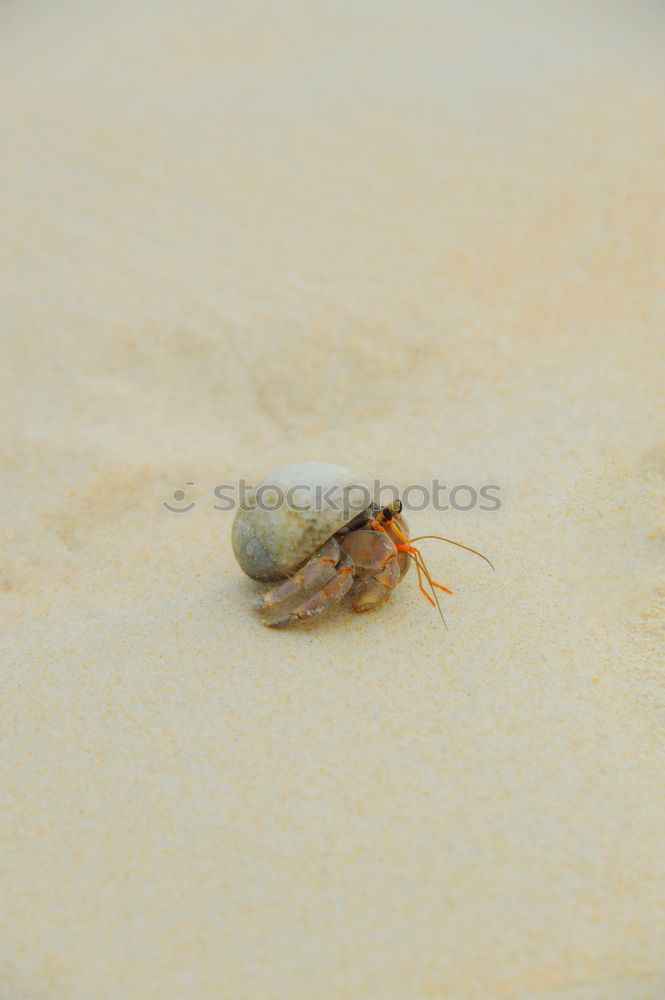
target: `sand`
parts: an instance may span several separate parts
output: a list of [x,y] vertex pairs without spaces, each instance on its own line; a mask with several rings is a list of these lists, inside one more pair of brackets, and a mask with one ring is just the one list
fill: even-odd
[[[441,3],[169,0],[77,3],[4,3],[0,12],[2,288],[2,590],[0,861],[0,997],[4,1000],[426,1000],[656,1000],[665,996],[665,798],[663,326],[663,8],[655,3]],[[342,463],[398,483],[498,484],[501,509],[411,513],[412,533],[443,533],[485,551],[497,570],[452,547],[423,542],[433,573],[455,593],[444,600],[448,632],[409,578],[376,615],[339,614],[297,631],[264,629],[250,607],[258,587],[240,573],[230,549],[232,514],[214,509],[214,489],[308,458]]]

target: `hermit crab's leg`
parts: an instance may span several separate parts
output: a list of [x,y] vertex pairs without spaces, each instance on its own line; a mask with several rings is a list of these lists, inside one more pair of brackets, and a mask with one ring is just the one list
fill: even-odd
[[348,591],[353,583],[354,573],[354,564],[350,556],[342,549],[339,553],[335,576],[324,586],[305,602],[296,608],[289,614],[281,618],[266,622],[266,624],[273,627],[286,625],[310,618],[320,613],[334,601],[340,600]]
[[315,587],[320,587],[328,581],[335,573],[335,566],[339,558],[340,550],[339,545],[335,538],[330,538],[301,569],[255,601],[255,606],[258,610],[267,611],[295,596],[300,592],[305,592]]

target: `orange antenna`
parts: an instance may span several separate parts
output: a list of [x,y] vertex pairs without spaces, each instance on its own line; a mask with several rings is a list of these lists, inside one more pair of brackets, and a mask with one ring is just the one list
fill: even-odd
[[458,542],[441,536],[429,535],[424,535],[408,540],[411,542],[422,541],[420,540],[431,539],[440,540],[475,554],[488,563],[493,570],[496,570],[490,559],[477,550]]
[[[444,617],[436,590],[439,589],[450,595],[453,594],[451,590],[433,580],[425,563],[421,552],[413,546],[398,543],[396,547],[398,551],[406,551],[415,564],[418,578],[419,589],[431,605],[436,607],[438,611],[445,628],[447,629],[447,624]],[[432,598],[426,591],[422,583],[422,575],[424,575],[428,582],[432,592]]]

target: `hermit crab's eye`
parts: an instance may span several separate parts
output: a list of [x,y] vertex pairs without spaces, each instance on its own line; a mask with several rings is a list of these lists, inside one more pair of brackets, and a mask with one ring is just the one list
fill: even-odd
[[381,514],[384,521],[391,521],[394,516],[401,514],[403,507],[401,500],[397,499],[382,509]]

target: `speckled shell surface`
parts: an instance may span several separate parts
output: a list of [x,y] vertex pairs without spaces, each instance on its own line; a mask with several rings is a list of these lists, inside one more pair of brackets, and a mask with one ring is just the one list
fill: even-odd
[[[259,506],[238,509],[233,524],[232,543],[235,556],[243,571],[253,579],[269,581],[281,578],[293,572],[329,538],[368,506],[371,487],[369,479],[342,466],[323,462],[307,462],[282,467],[265,476],[247,499],[249,506],[254,502],[258,493],[265,505],[271,505],[282,494],[285,501],[273,511]],[[285,502],[287,492],[297,485],[303,488],[292,495],[294,503],[306,509],[298,510]],[[318,502],[317,497],[323,497],[330,491],[339,510],[332,509],[328,504]]]

